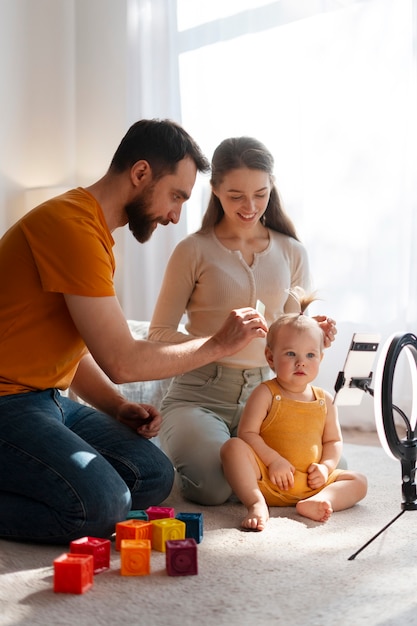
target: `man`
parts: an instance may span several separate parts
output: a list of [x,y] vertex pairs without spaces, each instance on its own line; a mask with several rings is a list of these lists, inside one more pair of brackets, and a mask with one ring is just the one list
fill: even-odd
[[[89,187],[75,189],[42,204],[21,219],[0,240],[0,464],[0,537],[48,543],[66,543],[80,536],[110,536],[117,521],[124,519],[130,508],[141,509],[161,502],[172,489],[173,467],[165,455],[149,440],[159,432],[161,418],[155,407],[127,402],[111,384],[169,377],[215,361],[242,348],[255,337],[264,337],[267,329],[263,318],[251,307],[232,312],[217,335],[172,346],[133,339],[116,296],[113,282],[114,264],[112,231],[127,224],[140,243],[147,241],[158,224],[178,223],[183,203],[189,198],[198,172],[207,170],[209,164],[194,141],[179,125],[167,120],[142,120],[133,125],[122,140],[105,175]],[[60,394],[69,387],[91,406],[83,406]]]

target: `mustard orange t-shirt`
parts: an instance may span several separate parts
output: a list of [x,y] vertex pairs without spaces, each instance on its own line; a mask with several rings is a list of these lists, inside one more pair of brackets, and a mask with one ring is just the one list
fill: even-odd
[[81,357],[86,353],[86,347],[69,314],[63,294],[99,297],[115,295],[114,282],[115,261],[112,249],[114,242],[98,203],[85,189],[77,188],[44,203],[32,210],[7,231],[0,242],[0,396],[54,387],[64,389],[70,385]]

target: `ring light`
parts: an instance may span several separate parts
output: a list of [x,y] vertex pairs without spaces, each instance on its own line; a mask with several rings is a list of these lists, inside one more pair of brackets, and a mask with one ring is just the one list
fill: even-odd
[[[400,460],[402,472],[402,497],[401,512],[354,554],[348,560],[353,560],[357,555],[407,510],[417,510],[417,495],[415,478],[416,470],[417,448],[416,430],[417,418],[417,337],[413,334],[407,333],[405,334],[395,334],[389,338],[383,348],[376,370],[374,392],[365,386],[361,387],[374,396],[374,403],[375,417],[378,435],[382,446],[386,453],[393,458]],[[412,395],[411,420],[405,415],[403,411],[393,404],[392,394],[395,369],[400,353],[404,350],[410,370],[412,385]],[[394,410],[402,417],[406,427],[406,437],[401,439],[398,435],[394,417]]]

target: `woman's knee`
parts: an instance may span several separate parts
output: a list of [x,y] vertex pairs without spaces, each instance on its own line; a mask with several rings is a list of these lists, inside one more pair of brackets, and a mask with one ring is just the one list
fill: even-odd
[[220,463],[214,468],[199,468],[195,467],[185,468],[178,471],[180,479],[180,487],[182,495],[189,500],[204,505],[221,505],[229,499],[232,494],[232,490],[223,474]]
[[244,443],[243,440],[236,438],[238,437],[233,437],[228,440],[221,446],[220,451],[220,457],[223,462],[224,458],[236,452],[241,448]]

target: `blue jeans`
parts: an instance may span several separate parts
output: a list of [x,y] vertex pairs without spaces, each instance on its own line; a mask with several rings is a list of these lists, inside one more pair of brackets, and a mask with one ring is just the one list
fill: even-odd
[[56,544],[66,544],[72,540],[83,536],[108,537],[114,532],[116,522],[124,520],[130,508],[141,509],[158,504],[168,496],[172,488],[174,472],[171,462],[159,448],[110,416],[71,400],[52,388],[48,390],[0,397],[0,538]]
[[161,406],[163,422],[159,435],[162,448],[174,463],[180,482],[180,489],[185,498],[203,505],[220,505],[230,498],[232,490],[224,476],[220,458],[220,447],[232,436],[236,436],[241,414],[251,392],[263,381],[270,379],[273,375],[269,367],[240,370],[213,363],[174,378]]

